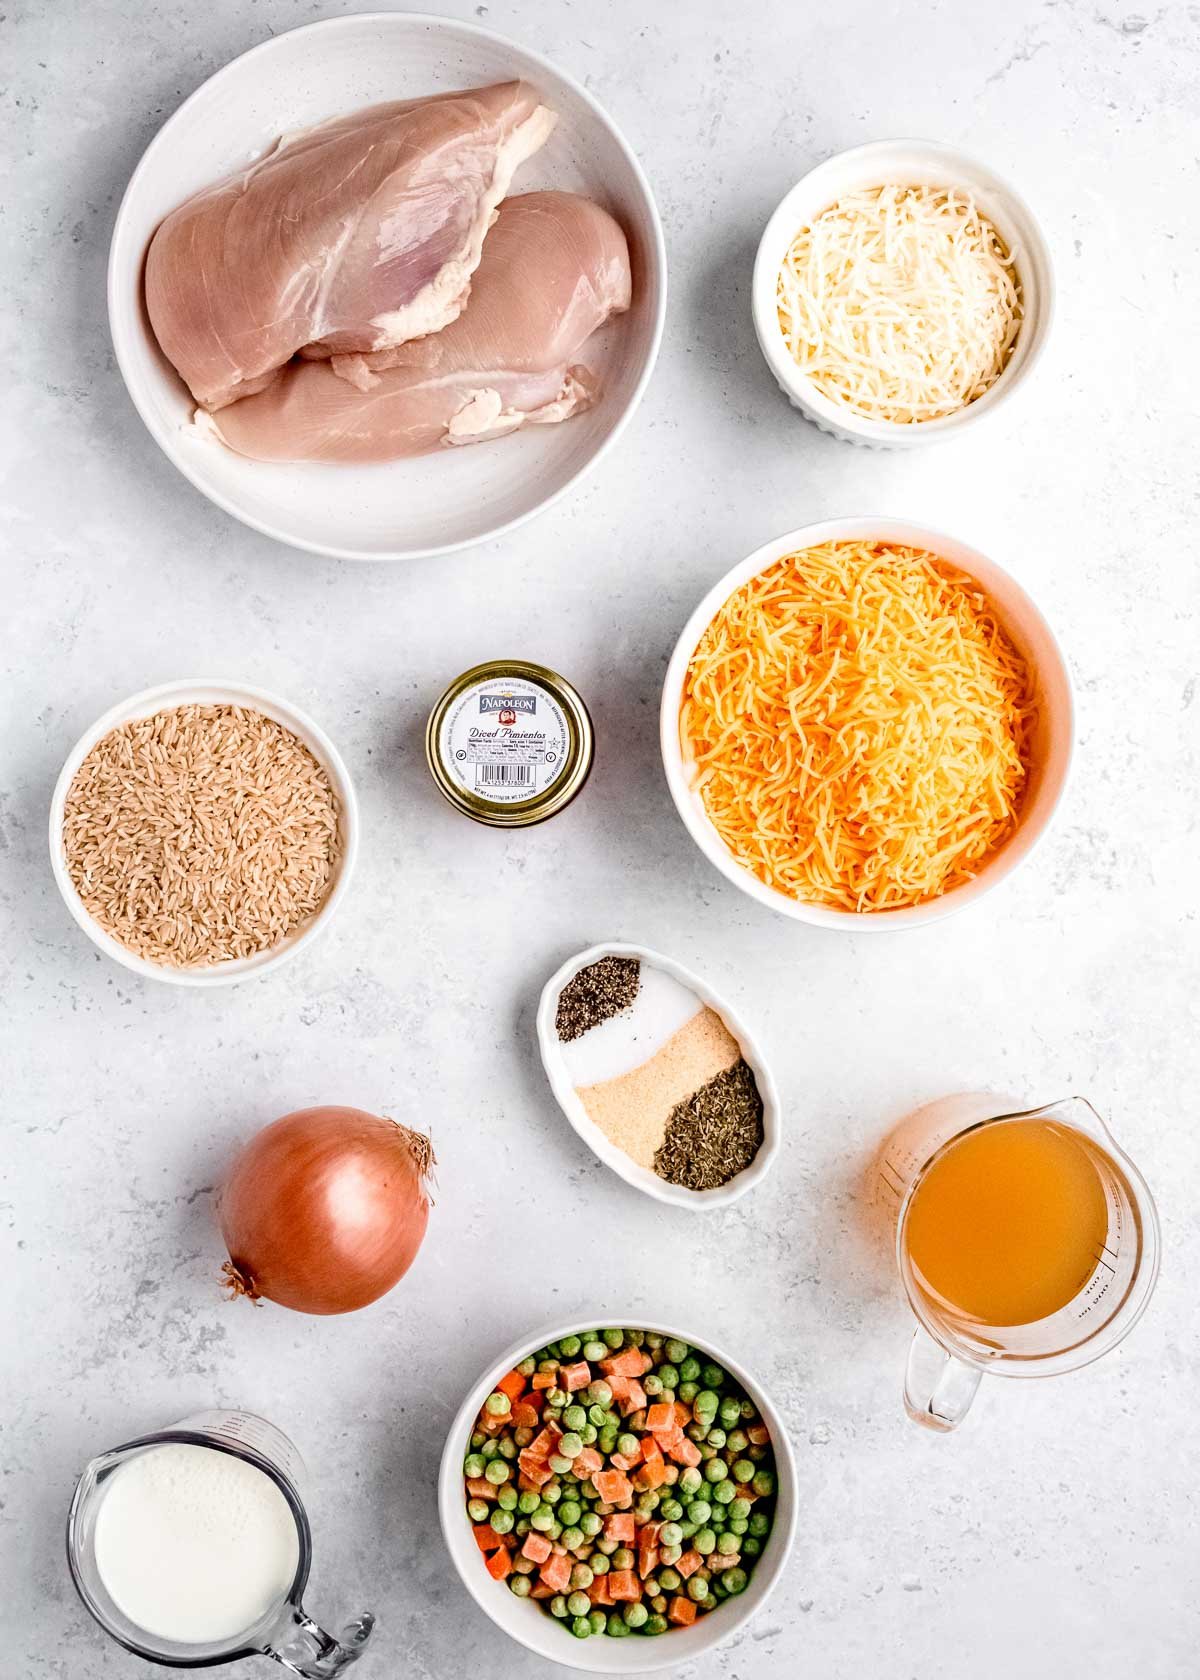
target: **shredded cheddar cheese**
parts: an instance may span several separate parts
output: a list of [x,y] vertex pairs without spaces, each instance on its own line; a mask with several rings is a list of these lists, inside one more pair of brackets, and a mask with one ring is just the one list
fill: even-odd
[[879,912],[924,902],[970,880],[1015,830],[1027,778],[1036,707],[1032,675],[978,583],[928,552],[883,543],[835,542],[800,551],[769,566],[728,599],[701,637],[685,678],[680,723],[683,752],[708,815],[732,855],[763,882],[795,898],[856,912]]
[[942,188],[889,185],[855,192],[840,199],[799,230],[784,259],[777,282],[779,326],[792,357],[820,393],[861,417],[912,425],[953,414],[984,394],[1003,373],[1014,348],[1023,317],[1022,293],[1013,258],[997,230],[968,197]]

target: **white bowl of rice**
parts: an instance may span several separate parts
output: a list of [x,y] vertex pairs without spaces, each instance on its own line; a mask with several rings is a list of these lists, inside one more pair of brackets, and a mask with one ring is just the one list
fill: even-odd
[[72,917],[101,951],[138,975],[186,987],[213,987],[259,976],[291,959],[327,926],[349,885],[358,845],[358,808],[346,765],[323,729],[287,701],[258,688],[209,679],[185,679],[146,690],[110,708],[75,744],[60,773],[50,807],[49,842],[53,875]]
[[750,897],[788,918],[844,931],[873,933],[928,924],[971,904],[1013,872],[1044,835],[1065,791],[1073,749],[1073,699],[1069,672],[1051,627],[1023,588],[995,562],[951,536],[883,516],[824,521],[789,533],[759,548],[712,587],[684,626],[666,671],[660,713],[660,744],[669,790],[689,834],[718,871]]
[[753,274],[752,309],[756,333],[767,364],[790,403],[821,429],[856,446],[908,449],[944,439],[992,414],[1026,383],[1045,347],[1055,307],[1051,252],[1032,211],[1016,191],[986,166],[946,145],[918,139],[873,142],[832,157],[801,179],[781,201],[762,234]]

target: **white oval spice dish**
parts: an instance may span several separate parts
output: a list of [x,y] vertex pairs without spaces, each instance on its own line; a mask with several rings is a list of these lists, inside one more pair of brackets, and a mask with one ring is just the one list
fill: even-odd
[[[601,1160],[629,1184],[659,1201],[697,1211],[727,1206],[763,1180],[772,1165],[779,1146],[780,1110],[776,1085],[757,1043],[737,1015],[706,983],[672,959],[631,943],[606,943],[593,946],[567,961],[548,981],[540,998],[536,1027],[542,1061],[557,1102],[575,1130]],[[752,1075],[762,1104],[762,1139],[752,1160],[729,1180],[711,1189],[697,1190],[666,1180],[614,1142],[585,1106],[580,1089],[604,1092],[644,1073],[650,1062],[657,1060],[669,1044],[675,1048],[672,1077],[684,1080],[670,1107],[700,1093],[686,1081],[687,1053],[717,1056],[715,1065],[731,1071],[738,1060],[744,1062]],[[634,1015],[634,993],[625,1007],[614,1008],[571,1041],[560,1040],[557,1023],[560,996],[581,972],[609,957],[639,962],[638,990],[647,985],[653,1020],[644,1031],[654,1047],[641,1062],[628,1062],[629,1025]],[[625,1021],[623,1057],[615,1034],[603,1029]],[[741,1056],[733,1057],[730,1040]],[[712,1078],[704,1072],[701,1087]]]

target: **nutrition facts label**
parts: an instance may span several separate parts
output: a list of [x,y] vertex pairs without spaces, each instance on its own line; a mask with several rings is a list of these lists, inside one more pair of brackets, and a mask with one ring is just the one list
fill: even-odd
[[458,696],[442,721],[438,743],[442,765],[463,789],[490,803],[510,804],[537,797],[551,787],[562,774],[568,763],[570,740],[568,720],[556,699],[540,684],[527,680],[501,681],[489,680],[469,687]]

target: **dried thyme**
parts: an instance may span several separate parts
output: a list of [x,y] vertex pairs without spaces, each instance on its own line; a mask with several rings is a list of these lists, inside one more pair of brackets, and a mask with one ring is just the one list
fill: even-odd
[[654,1171],[660,1178],[695,1191],[705,1191],[723,1185],[751,1164],[763,1141],[763,1104],[752,1072],[745,1060],[741,1060],[716,1076],[671,1111],[663,1143],[654,1156]]
[[632,1006],[640,988],[640,962],[635,958],[609,956],[603,958],[579,971],[565,986],[559,996],[556,1014],[556,1033],[561,1042],[570,1042],[604,1021],[621,1014]]

